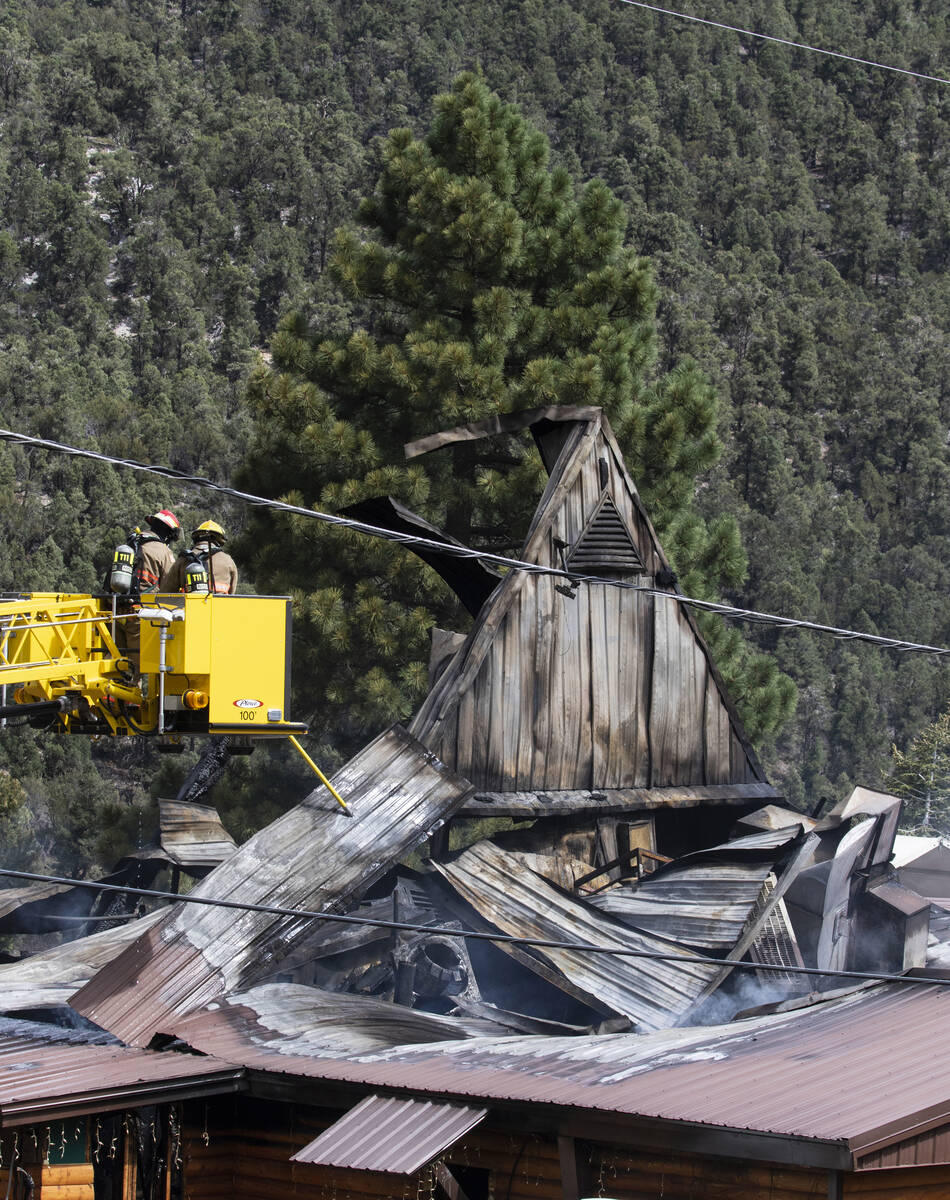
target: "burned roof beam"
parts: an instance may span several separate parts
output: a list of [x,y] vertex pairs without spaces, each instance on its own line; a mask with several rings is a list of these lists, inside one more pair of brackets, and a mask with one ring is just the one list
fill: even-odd
[[588,406],[548,406],[537,409],[496,415],[486,419],[432,434],[405,445],[404,452],[408,460],[448,446],[485,439],[489,437],[520,432],[541,425],[559,425],[597,421],[601,419],[602,412],[600,408]]
[[781,799],[781,794],[771,784],[757,781],[747,783],[639,788],[594,789],[590,790],[478,791],[465,804],[457,817],[470,818],[490,816],[525,817],[564,815],[587,813],[605,815],[646,811],[665,808],[680,809],[712,805],[742,806],[755,804],[761,800]]
[[[437,572],[455,593],[471,615],[475,616],[502,579],[501,575],[478,560],[440,552],[434,549],[411,546],[411,550],[424,562]],[[367,499],[339,510],[340,514],[392,531],[424,537],[459,547],[460,543],[391,497],[386,496]]]

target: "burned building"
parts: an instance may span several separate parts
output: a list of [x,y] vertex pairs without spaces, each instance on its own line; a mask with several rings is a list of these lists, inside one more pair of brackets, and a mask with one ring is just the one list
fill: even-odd
[[[550,477],[520,555],[529,568],[500,575],[452,553],[452,543],[390,500],[365,509],[376,523],[427,531],[426,561],[443,575],[475,617],[469,633],[434,632],[429,694],[409,725],[384,731],[333,776],[352,817],[322,787],[238,848],[208,812],[191,803],[164,806],[161,851],[177,868],[202,877],[186,899],[136,922],[0,967],[0,1005],[35,1077],[19,1092],[17,1049],[0,1059],[4,1168],[30,1172],[39,1195],[58,1195],[42,1121],[81,1118],[87,1169],[71,1195],[316,1196],[580,1197],[938,1195],[950,1188],[950,1078],[933,1055],[946,1019],[946,980],[927,967],[930,905],[899,880],[891,862],[900,802],[863,788],[820,820],[785,808],[748,741],[600,410],[575,407],[496,418],[408,446],[410,457],[474,438],[532,433]],[[53,1025],[23,1025],[22,1015],[61,1021],[66,1000],[77,1025],[69,1052],[87,1056],[89,1072],[58,1088],[43,1082],[61,1050]],[[103,1130],[116,1130],[112,1169],[102,1167]]]

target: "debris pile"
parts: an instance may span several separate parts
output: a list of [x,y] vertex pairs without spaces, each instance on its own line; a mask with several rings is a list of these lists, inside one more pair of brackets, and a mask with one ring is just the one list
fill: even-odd
[[[426,549],[426,561],[444,575],[476,617],[467,636],[434,630],[429,695],[407,729],[396,725],[363,748],[331,781],[353,814],[345,815],[324,786],[238,848],[211,811],[197,804],[194,778],[176,802],[162,802],[159,842],[140,859],[199,879],[191,896],[250,908],[176,904],[145,921],[103,932],[101,902],[86,900],[84,937],[30,960],[0,966],[0,1002],[6,1012],[21,1012],[26,978],[41,984],[32,1005],[63,1021],[63,1006],[135,1047],[193,1028],[208,1013],[251,1007],[312,1051],[503,1035],[645,1034],[730,1020],[740,1012],[847,985],[849,972],[901,974],[942,955],[941,923],[931,920],[931,900],[902,883],[892,860],[901,802],[863,787],[821,819],[789,810],[769,783],[734,712],[601,412],[578,407],[501,417],[406,448],[410,456],[465,440],[531,430],[552,477],[521,554],[540,569],[495,576],[476,563]],[[8,894],[2,920],[56,906],[63,894]],[[405,528],[417,519],[399,505],[374,507],[374,520]],[[599,577],[564,585],[548,573],[568,562]],[[205,775],[215,778],[221,756],[215,749]]]

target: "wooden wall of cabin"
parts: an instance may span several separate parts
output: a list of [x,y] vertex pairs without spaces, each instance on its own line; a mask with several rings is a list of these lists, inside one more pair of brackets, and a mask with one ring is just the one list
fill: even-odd
[[[485,791],[560,790],[698,785],[753,781],[758,778],[689,617],[676,601],[601,584],[580,584],[572,597],[563,593],[564,581],[555,577],[524,574],[507,579],[488,605],[464,662],[449,667],[436,690],[443,692],[438,702],[425,706],[412,730],[447,764]],[[601,499],[599,459],[612,459],[606,487],[643,560],[646,574],[624,578],[650,585],[662,563],[646,521],[630,491],[622,465],[601,435],[557,492],[551,525],[541,522],[526,553],[533,560],[560,567],[557,541],[573,547]]]
[[[183,1200],[219,1200],[225,1196],[241,1200],[284,1200],[288,1197],[308,1197],[317,1200],[445,1200],[437,1185],[437,1169],[430,1166],[412,1176],[335,1169],[291,1162],[289,1158],[342,1114],[296,1104],[269,1102],[237,1097],[226,1100],[199,1102],[186,1106],[183,1130]],[[557,1140],[527,1133],[478,1130],[447,1152],[443,1159],[465,1184],[469,1200],[562,1200],[562,1185]]]
[[27,1194],[25,1182],[18,1174],[10,1186],[9,1170],[12,1161],[33,1180],[33,1200],[180,1200],[180,1113],[178,1105],[155,1105],[132,1110],[81,1116],[7,1130],[0,1136],[0,1196],[19,1200]]
[[[573,1142],[575,1167],[571,1171],[555,1136],[520,1130],[514,1121],[508,1127],[478,1128],[445,1153],[441,1162],[448,1166],[471,1200],[564,1200],[573,1196],[602,1196],[625,1200],[791,1200],[830,1196],[827,1170],[645,1150],[638,1151],[599,1143]],[[435,1164],[411,1176],[334,1169],[290,1162],[290,1157],[343,1113],[284,1102],[265,1102],[244,1096],[186,1105],[183,1132],[183,1200],[286,1200],[287,1196],[325,1200],[445,1200]],[[909,1188],[904,1192],[884,1191],[875,1200],[932,1200],[950,1193],[932,1191],[937,1173],[904,1172]],[[891,1189],[898,1185],[882,1177],[900,1175],[900,1171],[845,1174],[845,1196],[875,1197],[870,1176],[878,1176]]]
[[890,1169],[857,1171],[844,1176],[843,1200],[946,1200],[950,1195],[950,1165],[909,1166]]
[[[34,1185],[33,1200],[95,1200],[92,1165],[44,1166],[37,1164],[26,1164],[23,1169],[29,1173]],[[0,1196],[18,1199],[24,1192],[15,1188],[8,1189],[9,1179],[8,1170],[5,1166],[0,1172]]]
[[[4,1132],[0,1144],[0,1194],[13,1200],[27,1194],[28,1188],[20,1172],[26,1172],[33,1183],[33,1200],[94,1200],[94,1167],[92,1162],[87,1120],[80,1118],[65,1123],[56,1121],[35,1126],[26,1126]],[[10,1181],[11,1162],[14,1170],[14,1181]]]
[[601,1195],[623,1200],[729,1200],[800,1200],[804,1197],[821,1197],[828,1200],[828,1171],[793,1168],[773,1164],[661,1152],[618,1150],[599,1146],[592,1149],[590,1160],[592,1196]]

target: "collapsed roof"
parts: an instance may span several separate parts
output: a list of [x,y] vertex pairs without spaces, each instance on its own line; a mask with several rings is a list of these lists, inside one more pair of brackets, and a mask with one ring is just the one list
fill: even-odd
[[[749,1069],[767,1060],[766,1034],[791,1087],[805,1086],[789,1064],[783,1030],[814,1041],[833,1075],[838,1032],[865,1013],[884,1024],[905,993],[887,990],[877,1008],[864,996],[785,1017],[704,1029],[762,1003],[782,1004],[837,985],[854,969],[898,973],[927,966],[929,904],[901,883],[891,862],[900,801],[862,788],[821,822],[787,809],[763,772],[668,565],[602,412],[577,408],[505,417],[442,434],[407,449],[413,454],[500,432],[531,429],[551,476],[520,555],[531,564],[603,577],[570,585],[541,571],[445,572],[478,608],[470,633],[434,637],[431,691],[406,730],[395,725],[359,752],[331,781],[351,808],[348,818],[322,786],[240,848],[230,844],[214,813],[190,802],[163,808],[163,852],[182,868],[204,876],[191,896],[259,907],[253,911],[178,903],[128,930],[69,943],[43,957],[0,967],[11,997],[41,981],[39,1007],[63,1004],[135,1048],[169,1036],[235,1064],[382,1087],[585,1106],[695,1122],[738,1121]],[[799,1126],[743,1109],[751,1129],[870,1147],[884,1113]],[[687,1102],[699,1061],[721,1061],[722,1083],[737,1088],[736,1104]],[[377,504],[374,519],[416,527],[412,513]],[[646,1099],[658,1080],[670,1103]],[[945,1004],[915,1000],[930,1017]],[[465,1120],[455,1111],[444,1118],[447,1131]]]

